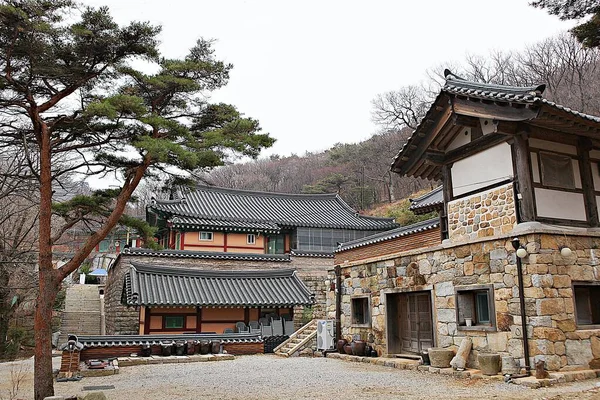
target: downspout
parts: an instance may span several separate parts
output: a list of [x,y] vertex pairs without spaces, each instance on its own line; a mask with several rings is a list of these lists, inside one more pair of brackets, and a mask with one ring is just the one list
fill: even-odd
[[[523,281],[522,261],[520,257],[515,253],[516,257],[517,270],[519,293],[519,297],[521,317],[522,333],[526,375],[530,375],[531,368],[530,364],[529,351],[529,347],[527,329],[525,309],[525,301]],[[516,252],[521,246],[518,238],[514,238],[511,242],[512,245]]]
[[336,310],[335,308],[336,330],[335,329],[336,344],[341,338],[341,295],[342,297],[341,290],[342,290],[341,283],[342,282],[341,277],[341,268],[338,264],[335,268],[335,275],[336,279],[335,284],[335,289],[336,293],[335,300],[335,304]]

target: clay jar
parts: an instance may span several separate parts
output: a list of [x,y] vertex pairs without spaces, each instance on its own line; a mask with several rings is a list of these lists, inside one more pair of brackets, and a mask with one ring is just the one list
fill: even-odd
[[354,355],[359,356],[364,356],[365,354],[365,350],[366,344],[363,340],[359,340],[357,341],[353,341],[351,345],[352,349]]
[[220,341],[212,341],[211,344],[211,353],[214,354],[218,354],[220,353],[220,349],[221,343]]
[[345,346],[344,344],[344,350],[346,354],[351,355],[353,354],[352,350],[352,346],[350,344],[346,344]]
[[337,343],[337,349],[338,353],[342,354],[345,352],[344,347],[348,342],[346,339],[339,339]]
[[200,354],[202,354],[204,355],[209,353],[211,348],[210,342],[205,340],[204,340],[200,342]]

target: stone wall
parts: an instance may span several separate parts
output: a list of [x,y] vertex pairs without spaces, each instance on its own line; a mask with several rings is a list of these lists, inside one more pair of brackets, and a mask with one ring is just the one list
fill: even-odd
[[[377,350],[386,355],[388,347],[386,335],[386,294],[410,291],[429,291],[433,299],[433,317],[435,342],[438,347],[457,347],[465,336],[470,336],[474,342],[469,365],[475,367],[476,355],[480,352],[491,352],[515,358],[524,365],[516,257],[509,236],[470,244],[443,246],[422,251],[407,252],[370,263],[356,263],[341,266],[342,282],[341,335],[348,339],[357,334],[366,339],[372,339]],[[544,360],[548,369],[553,370],[600,365],[600,329],[587,329],[576,324],[572,284],[577,281],[600,282],[600,238],[540,233],[519,237],[529,254],[522,260],[526,312],[531,361]],[[493,287],[495,326],[485,329],[458,325],[456,307],[456,290],[484,286]],[[371,308],[371,328],[353,327],[350,320],[351,295],[370,294]],[[335,294],[331,288],[327,296],[329,318],[335,318]],[[571,257],[562,257],[559,246],[567,246],[573,250]],[[327,283],[336,282],[331,270]]]
[[282,262],[247,260],[223,260],[192,258],[185,258],[130,255],[122,254],[109,272],[105,297],[106,331],[108,335],[119,334],[139,334],[139,310],[121,305],[121,297],[124,274],[128,271],[131,262],[173,267],[224,270],[275,269],[295,269],[300,277],[311,292],[315,293],[315,304],[311,309],[304,311],[304,307],[300,306],[294,308],[294,319],[296,327],[300,326],[304,318],[323,318],[325,314],[326,294],[325,279],[327,275],[327,270],[333,267],[333,258],[325,257],[291,257],[291,262]]
[[512,183],[497,187],[485,192],[451,201],[448,205],[448,220],[449,238],[452,242],[459,243],[481,238],[497,236],[509,233],[517,223],[513,188]]

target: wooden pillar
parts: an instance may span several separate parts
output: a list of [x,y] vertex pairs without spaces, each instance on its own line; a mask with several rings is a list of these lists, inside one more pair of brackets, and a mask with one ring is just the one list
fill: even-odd
[[589,155],[589,152],[592,148],[592,144],[590,138],[581,137],[577,147],[580,173],[584,198],[587,220],[590,226],[595,227],[599,226],[599,218],[592,174],[592,167]]
[[533,181],[531,171],[531,164],[528,143],[524,133],[514,135],[512,146],[515,170],[514,172],[516,177],[518,193],[515,193],[515,201],[519,201],[520,222],[535,221],[535,206]]
[[447,164],[442,166],[443,192],[444,203],[442,211],[440,213],[440,224],[441,240],[448,239],[449,237],[448,214],[448,204],[453,198],[452,178],[451,171],[452,164]]

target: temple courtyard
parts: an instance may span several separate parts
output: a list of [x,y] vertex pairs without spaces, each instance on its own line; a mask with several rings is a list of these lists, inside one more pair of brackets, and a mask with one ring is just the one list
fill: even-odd
[[[336,398],[347,399],[458,399],[462,400],[487,398],[513,400],[555,400],[600,399],[600,379],[561,384],[545,388],[533,389],[494,380],[479,380],[461,379],[425,372],[393,369],[388,367],[323,358],[282,358],[271,355],[240,356],[233,360],[179,364],[163,364],[122,367],[117,375],[84,378],[77,382],[57,382],[55,386],[56,394],[64,396],[82,396],[94,390],[86,390],[90,386],[114,386],[114,389],[103,390],[108,399],[146,400],[173,399],[326,399]],[[33,397],[33,383],[32,379],[33,359],[0,364],[0,398],[28,399]],[[18,376],[22,377],[17,397],[9,397],[12,384]],[[60,359],[55,357],[56,368]]]

